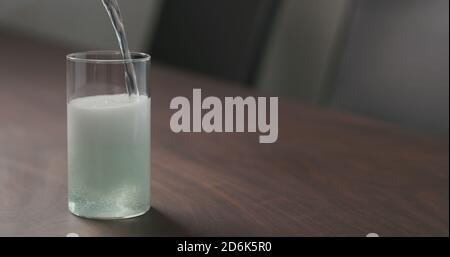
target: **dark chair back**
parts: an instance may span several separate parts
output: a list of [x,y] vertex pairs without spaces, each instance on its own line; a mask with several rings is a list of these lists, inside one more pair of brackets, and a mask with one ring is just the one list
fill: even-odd
[[257,76],[258,68],[263,53],[274,16],[281,1],[277,0],[164,0],[159,22],[151,49],[152,57],[155,61],[207,74],[228,80],[236,81],[248,85],[253,85]]

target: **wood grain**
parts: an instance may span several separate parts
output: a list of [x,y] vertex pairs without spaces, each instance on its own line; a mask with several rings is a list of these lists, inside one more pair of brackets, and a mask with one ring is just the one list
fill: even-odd
[[173,96],[191,96],[193,88],[202,88],[204,95],[227,96],[262,95],[254,91],[245,91],[232,84],[155,65],[151,71],[152,114],[152,210],[143,217],[121,221],[95,221],[78,218],[70,214],[67,209],[66,105],[65,100],[65,55],[69,50],[45,44],[0,35],[0,138],[0,236],[63,236],[71,232],[86,236],[361,236],[373,232],[386,236],[449,236],[449,185],[448,138],[432,138],[385,123],[336,111],[294,103],[284,98],[280,99],[280,125],[279,140],[276,144],[264,145],[258,143],[258,135],[245,133],[215,134],[173,134],[169,127],[170,114],[169,103]]

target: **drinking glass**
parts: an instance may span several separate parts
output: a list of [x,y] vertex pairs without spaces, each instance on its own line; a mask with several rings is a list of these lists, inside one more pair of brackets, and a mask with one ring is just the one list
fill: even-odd
[[[96,219],[119,219],[135,217],[143,214],[149,210],[150,206],[150,105],[149,82],[150,55],[142,53],[131,53],[131,59],[124,60],[119,52],[113,51],[92,51],[94,52],[75,53],[67,55],[67,115],[68,149],[68,206],[70,211],[77,216]],[[138,90],[128,95],[124,70],[125,65],[132,65],[136,75],[136,86]]]

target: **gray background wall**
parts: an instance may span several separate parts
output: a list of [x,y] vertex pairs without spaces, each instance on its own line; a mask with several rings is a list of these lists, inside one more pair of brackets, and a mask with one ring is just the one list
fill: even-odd
[[[267,51],[263,59],[258,86],[265,90],[273,91],[278,94],[290,95],[306,101],[314,102],[320,98],[322,90],[328,86],[328,74],[332,68],[331,62],[335,56],[336,51],[349,11],[350,0],[284,0],[277,18]],[[0,27],[21,31],[39,37],[86,49],[107,48],[116,48],[110,24],[99,0],[1,0],[0,5]],[[119,0],[129,39],[130,47],[135,50],[146,50],[150,42],[158,17],[162,0]]]
[[[111,26],[100,0],[0,0],[0,28],[17,30],[42,38],[87,49],[94,49],[98,48],[107,49],[113,49],[117,48]],[[126,24],[130,47],[135,50],[147,50],[158,15],[161,0],[123,0],[119,1],[124,21]]]
[[[324,103],[339,108],[399,123],[405,126],[437,133],[448,134],[449,125],[449,59],[449,0],[285,0],[277,17],[261,67],[258,86],[264,90],[314,103]],[[1,0],[0,5],[0,27],[75,46],[81,50],[101,48],[117,48],[108,19],[99,0]],[[119,0],[132,50],[144,51],[148,49],[159,13],[162,0]]]
[[336,82],[334,85],[335,93],[332,99],[332,106],[347,109],[364,114],[400,123],[405,126],[432,132],[448,134],[449,126],[449,0],[378,0],[374,1],[362,0],[358,4]]

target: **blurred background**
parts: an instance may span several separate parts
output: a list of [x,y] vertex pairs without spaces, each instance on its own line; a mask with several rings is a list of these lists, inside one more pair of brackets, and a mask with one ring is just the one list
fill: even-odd
[[[448,136],[449,126],[449,0],[204,0],[119,0],[131,49],[151,53],[153,61],[224,80],[236,82],[243,87],[269,92],[286,98],[331,108],[341,109],[398,124],[427,133]],[[80,51],[100,49],[117,49],[116,42],[107,16],[99,0],[1,0],[0,5],[0,43],[6,37],[19,35],[31,39],[49,42]]]

